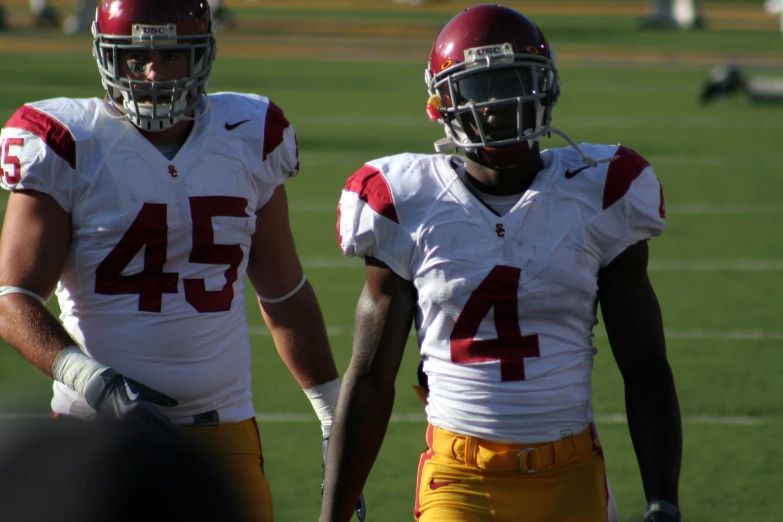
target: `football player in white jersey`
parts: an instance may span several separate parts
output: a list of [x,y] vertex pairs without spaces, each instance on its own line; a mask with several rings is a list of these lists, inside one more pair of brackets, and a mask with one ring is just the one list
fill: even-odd
[[[53,413],[59,416],[120,418],[130,416],[201,445],[214,454],[249,521],[272,521],[272,508],[251,393],[251,356],[246,319],[245,280],[249,278],[280,356],[313,403],[327,437],[339,384],[319,305],[299,261],[289,224],[284,181],[299,172],[297,135],[280,108],[262,95],[205,92],[216,51],[214,23],[204,0],[104,0],[95,14],[93,50],[107,98],[58,98],[23,105],[13,114],[0,135],[2,186],[11,191],[0,240],[0,335],[36,368],[54,379]],[[49,313],[44,305],[55,291],[61,308],[60,321]]]
[[[665,230],[663,192],[654,172],[644,157],[621,145],[576,144],[549,124],[560,90],[553,51],[537,25],[512,9],[493,4],[467,8],[451,20],[435,40],[425,75],[430,97],[426,112],[445,126],[446,138],[435,143],[438,154],[402,154],[369,161],[348,179],[339,203],[338,232],[343,254],[365,259],[366,281],[356,308],[353,356],[343,380],[328,456],[321,522],[347,522],[381,445],[394,402],[394,384],[411,327],[415,328],[426,377],[427,449],[420,458],[414,515],[419,522],[604,522],[617,519],[591,405],[591,375],[595,350],[592,341],[599,303],[614,356],[624,379],[628,421],[647,500],[645,522],[678,522],[678,486],[681,457],[681,419],[672,373],[667,359],[661,312],[647,273],[648,240]],[[540,151],[539,140],[550,132],[564,137],[571,147]],[[465,155],[442,153],[455,146]]]

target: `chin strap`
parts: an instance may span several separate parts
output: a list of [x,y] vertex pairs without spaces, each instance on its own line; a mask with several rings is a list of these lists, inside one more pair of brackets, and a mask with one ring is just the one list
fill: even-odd
[[[603,163],[608,163],[618,158],[617,155],[610,157],[597,159],[587,155],[580,148],[569,136],[562,131],[553,127],[549,127],[548,132],[556,134],[565,140],[582,158],[583,162],[591,167],[595,167]],[[456,150],[458,147],[452,138],[446,137],[435,142],[434,145],[435,151],[439,153],[444,153]]]
[[447,137],[439,140],[434,143],[434,148],[436,152],[440,153],[444,153],[452,151],[456,151],[457,147],[453,140]]
[[616,155],[611,157],[598,159],[586,155],[574,141],[562,131],[553,127],[549,127],[549,132],[556,134],[565,140],[582,158],[583,162],[591,167],[595,167],[602,163],[608,163],[618,158]]

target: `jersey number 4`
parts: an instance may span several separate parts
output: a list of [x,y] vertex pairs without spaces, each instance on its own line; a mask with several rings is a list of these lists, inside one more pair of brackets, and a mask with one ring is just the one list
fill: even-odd
[[[95,292],[102,295],[139,294],[139,311],[161,312],[162,294],[178,294],[179,273],[163,271],[167,256],[168,229],[166,204],[145,203],[129,228],[118,243],[96,269]],[[224,273],[226,282],[222,289],[213,291],[206,290],[204,279],[183,279],[185,299],[200,313],[228,311],[234,298],[233,284],[238,278],[238,268],[244,256],[240,245],[223,245],[214,243],[213,217],[220,216],[246,218],[247,199],[225,196],[189,197],[192,220],[192,249],[188,260],[193,263],[228,265]],[[129,275],[121,274],[141,249],[144,249],[144,271]]]
[[[454,363],[464,364],[495,361],[500,360],[501,381],[517,381],[525,379],[524,358],[540,357],[538,335],[522,335],[519,325],[518,304],[518,289],[521,272],[519,268],[498,265],[493,268],[487,276],[472,293],[456,321],[450,337],[451,358]],[[475,339],[482,321],[494,307],[494,322],[497,333],[497,339]]]

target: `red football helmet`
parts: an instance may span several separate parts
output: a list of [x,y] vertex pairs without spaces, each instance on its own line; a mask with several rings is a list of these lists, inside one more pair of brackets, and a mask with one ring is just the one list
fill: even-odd
[[[156,132],[168,129],[192,110],[204,95],[216,52],[215,26],[207,0],[102,0],[97,9],[93,26],[94,46],[93,54],[98,63],[103,85],[108,94],[108,101],[141,129]],[[182,78],[169,81],[140,81],[122,77],[119,71],[119,53],[131,50],[143,52],[182,50],[189,51],[190,61],[189,74]]]
[[435,143],[438,152],[458,147],[483,156],[498,148],[506,148],[496,152],[492,166],[501,168],[512,165],[550,129],[552,111],[559,97],[559,82],[554,53],[541,30],[529,19],[515,10],[494,3],[467,8],[456,16],[443,28],[434,42],[425,76],[430,97],[426,108],[430,118],[443,124],[447,137]]

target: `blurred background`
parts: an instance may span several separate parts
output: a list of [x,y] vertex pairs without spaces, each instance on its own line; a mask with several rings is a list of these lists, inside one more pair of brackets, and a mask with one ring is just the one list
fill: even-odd
[[[783,107],[774,104],[783,74],[783,40],[776,0],[704,0],[694,7],[675,0],[662,11],[657,3],[640,0],[530,0],[505,2],[537,21],[557,53],[563,91],[552,122],[578,142],[623,143],[649,159],[665,189],[669,229],[651,243],[651,276],[662,304],[670,354],[684,417],[684,453],[680,503],[687,522],[727,521],[780,521],[783,459],[783,328],[782,155],[774,150],[781,144]],[[302,172],[287,184],[299,253],[322,304],[340,372],[350,357],[354,305],[364,279],[360,261],[342,258],[335,238],[336,205],[345,179],[369,159],[404,151],[429,152],[443,130],[425,115],[424,67],[434,38],[449,18],[474,2],[397,0],[225,0],[221,6],[218,51],[209,91],[241,91],[265,94],[281,107],[298,132]],[[87,25],[77,23],[85,5],[65,0],[47,2],[53,23],[42,22],[27,0],[1,0],[5,17],[0,39],[0,123],[24,102],[59,96],[80,97],[103,96]],[[278,521],[316,520],[320,505],[321,431],[309,403],[279,359],[249,292],[248,309],[254,353],[254,397]],[[398,381],[395,413],[382,450],[365,490],[369,522],[411,520],[418,454],[425,448],[423,410],[412,389],[419,352],[412,337]],[[623,520],[637,520],[646,504],[624,416],[622,384],[600,323],[596,328],[595,405],[610,478]],[[0,346],[0,426],[48,415],[51,384],[7,346]],[[541,142],[544,148],[566,146],[558,137]],[[753,94],[766,85],[765,97]]]

